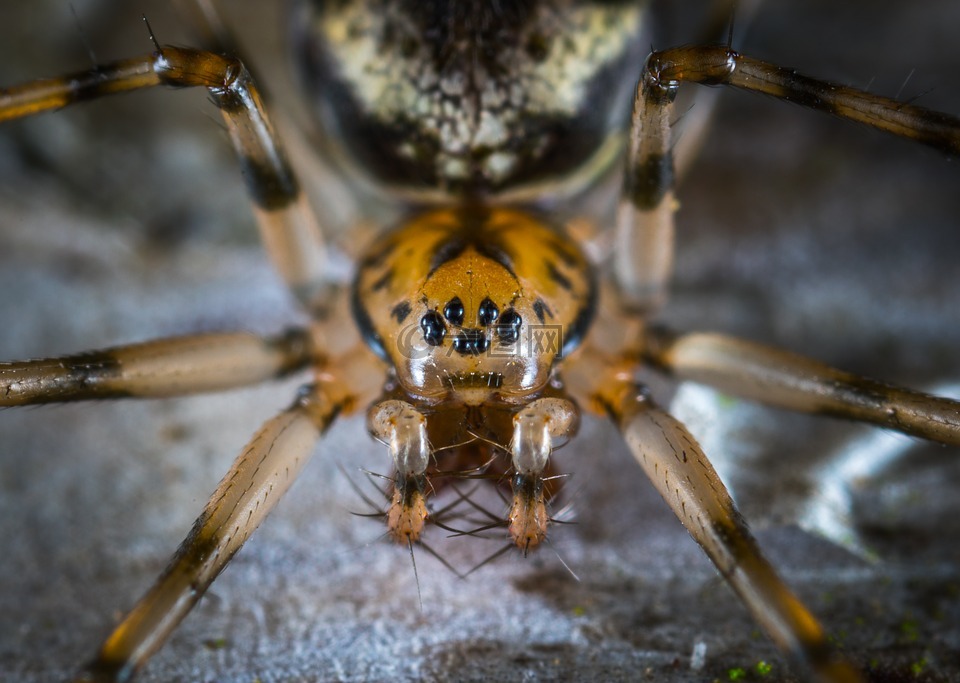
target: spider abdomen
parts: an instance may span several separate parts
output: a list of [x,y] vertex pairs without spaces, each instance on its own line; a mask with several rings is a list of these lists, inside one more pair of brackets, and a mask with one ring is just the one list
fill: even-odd
[[642,45],[638,39],[642,3],[569,0],[499,3],[471,0],[362,0],[338,3],[315,0],[303,3],[295,21],[297,55],[324,126],[365,170],[384,183],[407,190],[460,194],[488,193],[523,184],[564,178],[582,167],[604,166],[612,157],[612,134],[623,127]]

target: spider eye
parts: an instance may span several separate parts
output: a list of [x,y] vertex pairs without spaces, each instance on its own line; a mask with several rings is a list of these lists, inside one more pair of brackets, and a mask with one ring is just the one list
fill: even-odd
[[516,342],[519,338],[522,319],[520,315],[512,308],[508,308],[500,318],[497,327],[497,334],[502,344],[510,344]]
[[499,315],[499,310],[495,303],[487,297],[481,303],[478,312],[478,319],[479,325],[486,327],[494,323],[497,319]]
[[420,327],[424,335],[425,342],[432,346],[439,346],[442,342],[446,333],[446,327],[440,314],[435,311],[429,311],[423,315],[420,321]]
[[447,321],[456,326],[462,326],[464,319],[465,311],[463,303],[459,297],[455,297],[449,301],[444,308],[443,314]]
[[486,351],[489,345],[489,342],[483,330],[477,329],[470,329],[464,331],[456,336],[453,341],[453,347],[455,351],[461,355],[479,355]]

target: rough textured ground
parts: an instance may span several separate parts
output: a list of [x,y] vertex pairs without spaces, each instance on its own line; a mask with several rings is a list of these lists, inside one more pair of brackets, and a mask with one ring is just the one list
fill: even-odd
[[[381,542],[378,523],[348,514],[364,508],[334,464],[384,469],[386,454],[364,436],[361,420],[337,426],[297,485],[142,675],[144,681],[628,680],[689,681],[729,680],[742,668],[747,680],[790,680],[787,665],[757,630],[604,424],[591,423],[564,453],[578,524],[557,529],[554,546],[581,579],[576,582],[549,550],[526,560],[509,556],[461,582],[423,552],[418,557],[423,611],[407,554]],[[683,189],[676,293],[664,317],[685,328],[717,329],[783,345],[859,372],[960,397],[960,192],[960,167],[930,151],[784,104],[736,93],[726,95],[713,135]],[[0,357],[21,359],[199,330],[243,328],[269,332],[297,317],[257,246],[235,167],[202,94],[155,92],[90,105],[0,129]],[[296,382],[216,396],[140,403],[114,403],[0,411],[0,680],[62,681],[163,567],[230,461],[258,424],[288,402]],[[960,681],[960,452],[853,425],[761,409],[688,385],[671,398],[728,481],[770,556],[847,651],[877,681]],[[960,6],[947,0],[927,2],[918,16],[908,3],[779,1],[765,9],[744,49],[752,54],[883,93],[918,97],[921,104],[960,114]],[[0,7],[0,82],[9,83],[84,67],[90,62],[66,4],[41,2]],[[88,39],[101,61],[150,49],[136,12],[102,0],[73,1]],[[492,542],[444,541],[435,533],[435,544],[453,563],[466,568],[499,546]],[[676,2],[666,42],[691,40],[697,10]],[[162,3],[142,3],[163,40],[187,40]],[[878,559],[870,562],[799,527],[816,523],[848,543],[857,540]]]

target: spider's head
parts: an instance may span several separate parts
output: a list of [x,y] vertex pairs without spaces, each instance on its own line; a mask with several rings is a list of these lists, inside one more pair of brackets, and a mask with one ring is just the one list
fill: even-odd
[[[459,259],[446,265],[427,282],[408,326],[398,336],[397,352],[394,362],[400,382],[408,389],[427,395],[452,393],[470,403],[481,403],[493,392],[512,396],[525,395],[541,388],[546,382],[555,358],[559,352],[557,337],[536,347],[531,343],[538,321],[528,300],[518,293],[517,283],[507,270],[491,263],[467,257],[471,262],[469,272],[461,272]],[[447,287],[450,280],[461,280],[461,286]]]
[[554,362],[577,345],[593,316],[594,294],[592,271],[581,253],[562,235],[528,214],[509,210],[475,211],[432,211],[406,223],[368,254],[361,264],[353,295],[355,315],[370,345],[393,364],[398,381],[408,393],[426,398],[454,398],[473,405],[489,401],[494,394],[509,401],[534,394],[547,385]]

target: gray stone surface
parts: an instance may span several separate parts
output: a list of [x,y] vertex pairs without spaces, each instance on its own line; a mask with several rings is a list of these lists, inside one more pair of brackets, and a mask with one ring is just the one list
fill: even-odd
[[[336,466],[386,469],[385,455],[355,418],[335,427],[301,480],[141,676],[142,681],[631,680],[724,681],[736,667],[748,670],[747,680],[790,680],[789,667],[757,630],[604,424],[587,422],[580,438],[562,452],[577,524],[556,528],[553,546],[580,578],[575,582],[549,548],[532,558],[507,557],[460,581],[424,552],[417,555],[423,610],[407,553],[382,542],[379,523],[348,514],[365,508]],[[682,190],[677,290],[664,318],[683,328],[721,330],[785,346],[885,380],[960,395],[960,168],[933,152],[772,100],[734,93],[725,95],[714,133]],[[0,129],[0,358],[26,358],[206,329],[275,330],[298,315],[259,250],[232,158],[201,94],[157,92],[95,103]],[[63,681],[160,571],[231,460],[257,425],[289,401],[295,382],[219,395],[153,402],[111,403],[0,411],[0,680]],[[769,555],[850,655],[877,681],[960,681],[960,462],[957,451],[850,424],[762,409],[691,386],[660,394],[690,424],[732,488]],[[960,114],[960,9],[955,2],[900,3],[783,1],[768,3],[744,51],[817,74]],[[75,70],[89,62],[66,4],[39,2],[0,5],[0,83]],[[136,11],[101,0],[73,1],[89,41],[101,61],[150,49]],[[498,543],[436,535],[430,543],[459,568],[470,567],[498,547]],[[657,45],[692,39],[696,10],[674,2],[668,37],[654,39]],[[162,2],[144,4],[162,40],[187,41]],[[800,529],[800,522],[831,533],[844,547]],[[773,666],[766,678],[755,670],[761,660]],[[273,24],[247,20],[244,31]],[[872,562],[848,551],[858,544]],[[703,668],[690,668],[695,649]]]

